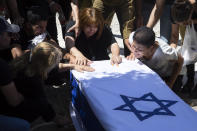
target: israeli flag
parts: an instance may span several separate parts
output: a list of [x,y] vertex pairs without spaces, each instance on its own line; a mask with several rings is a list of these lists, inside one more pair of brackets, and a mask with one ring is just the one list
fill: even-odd
[[123,58],[123,62],[119,66],[113,65],[115,66],[110,65],[110,61],[95,61],[91,66],[96,70],[93,72],[88,72],[80,73],[73,70],[71,74],[72,92],[72,103],[73,107],[79,116],[80,116],[83,127],[83,129],[91,131],[101,130],[112,131],[197,131],[197,113],[188,105],[175,94],[164,82],[158,75],[149,68],[137,60],[133,61],[128,61]]

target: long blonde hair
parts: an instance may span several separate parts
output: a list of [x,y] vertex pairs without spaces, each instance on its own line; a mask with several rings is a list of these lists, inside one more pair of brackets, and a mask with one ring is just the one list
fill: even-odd
[[51,44],[47,42],[41,42],[33,49],[29,52],[25,53],[24,55],[20,57],[15,59],[11,64],[11,66],[15,74],[16,74],[20,71],[24,70],[24,74],[29,77],[32,77],[37,75],[43,77],[41,78],[46,79],[47,77],[48,71],[54,64],[58,64],[62,56],[62,52],[58,48]]

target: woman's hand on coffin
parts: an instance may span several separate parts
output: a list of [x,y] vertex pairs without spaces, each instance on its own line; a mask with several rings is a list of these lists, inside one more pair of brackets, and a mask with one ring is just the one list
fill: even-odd
[[111,63],[112,65],[116,64],[117,65],[121,63],[122,62],[122,58],[118,55],[112,55],[111,59]]

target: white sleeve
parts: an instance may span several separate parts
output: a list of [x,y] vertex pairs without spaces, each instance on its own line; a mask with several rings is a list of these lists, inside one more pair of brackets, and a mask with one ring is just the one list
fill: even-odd
[[131,45],[133,41],[133,37],[135,32],[132,32],[129,37],[129,42]]
[[168,60],[178,60],[178,54],[177,50],[173,48],[168,44],[162,40],[158,38],[156,38],[156,40],[158,43],[163,53],[164,53]]

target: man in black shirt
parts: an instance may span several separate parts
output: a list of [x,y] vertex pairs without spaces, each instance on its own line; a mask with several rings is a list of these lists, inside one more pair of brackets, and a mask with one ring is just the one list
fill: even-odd
[[[0,57],[0,98],[0,106],[1,104],[0,114],[4,114],[2,113],[6,110],[5,105],[9,105],[10,106],[15,107],[23,102],[24,99],[22,95],[17,90],[13,81],[13,76],[11,72],[7,63]],[[15,25],[10,25],[5,19],[1,17],[0,20],[0,54],[2,50],[10,48],[9,47],[10,41],[10,37],[8,32],[13,33],[15,33],[19,31],[19,27]],[[16,125],[13,127],[8,125],[11,125],[15,118],[9,117],[0,116],[1,123],[5,123],[7,126],[0,127],[0,129],[7,130],[11,130],[15,129],[22,130],[28,130],[30,126],[29,125],[26,121],[19,119],[17,119]]]

